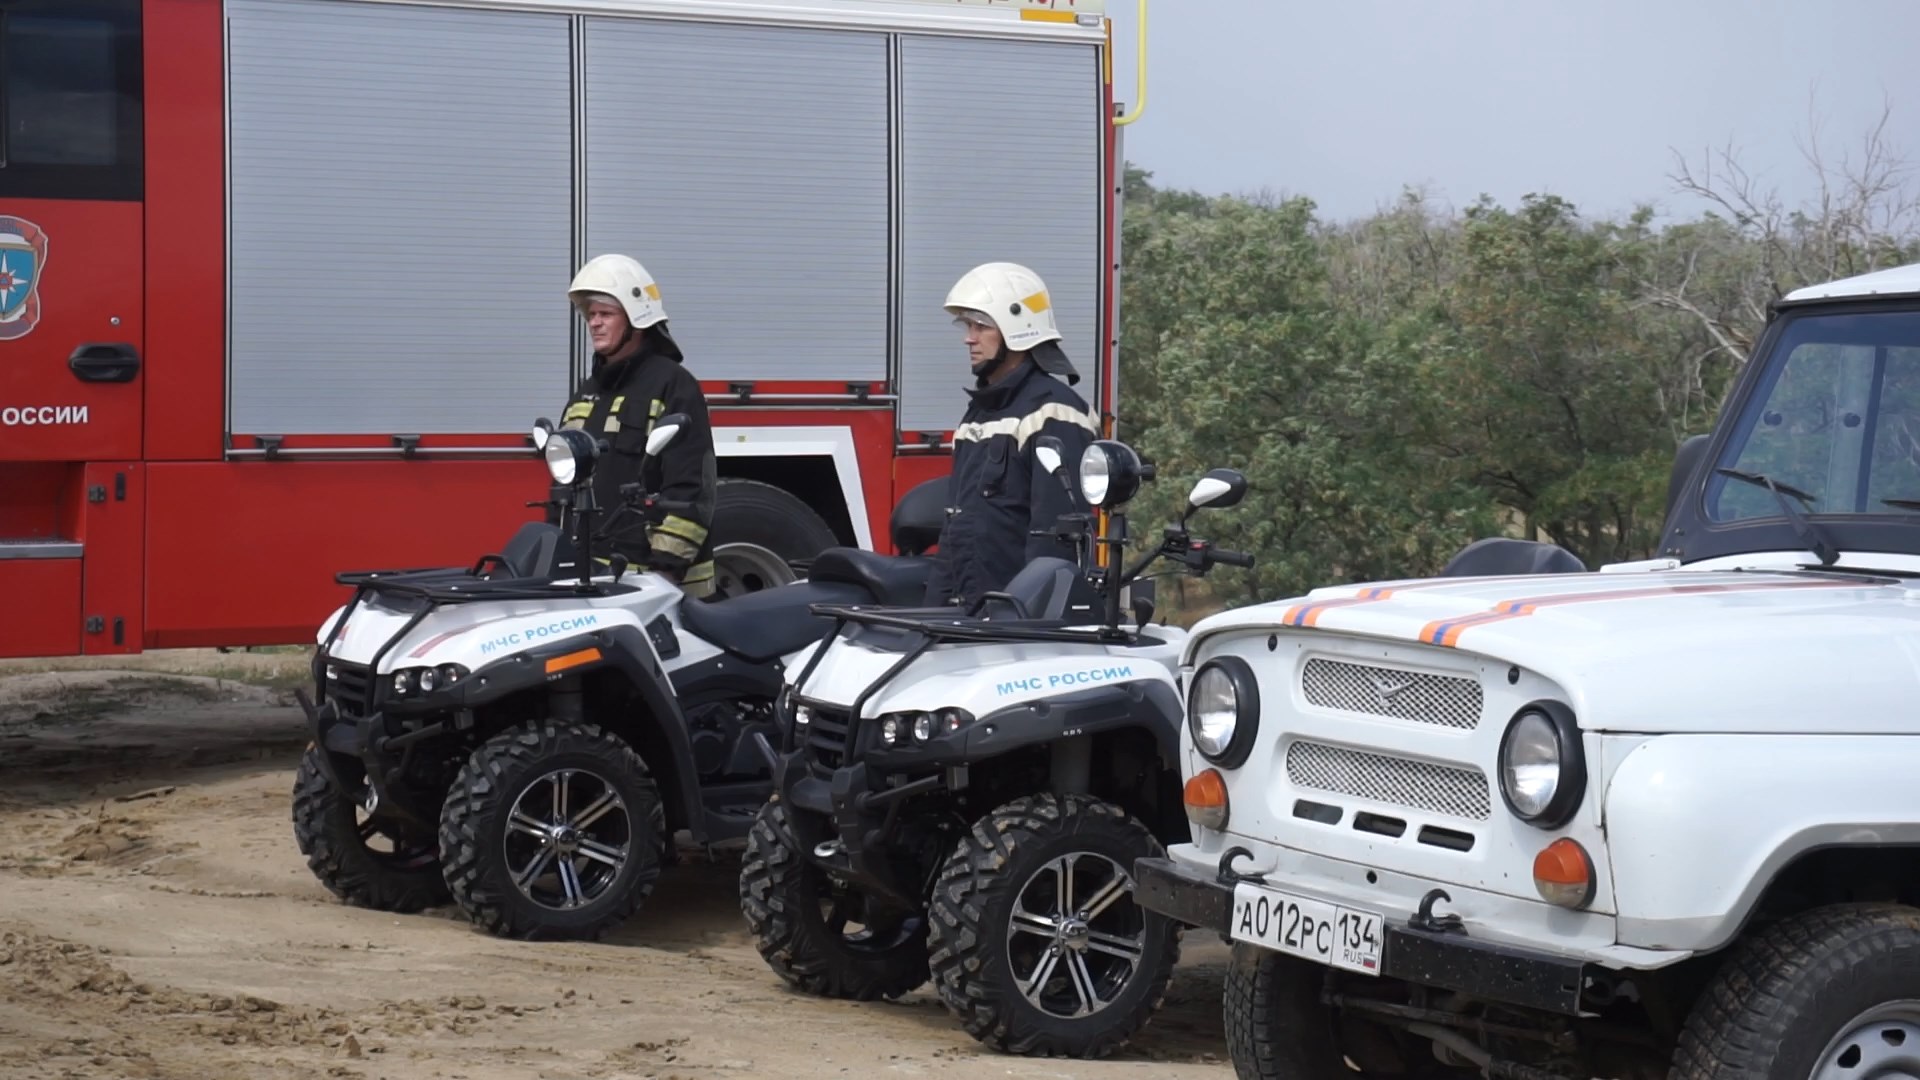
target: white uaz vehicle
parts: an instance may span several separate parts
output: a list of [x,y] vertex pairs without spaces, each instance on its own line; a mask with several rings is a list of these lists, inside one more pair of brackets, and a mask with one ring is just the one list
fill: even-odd
[[1563,550],[1516,541],[1480,541],[1439,578],[1341,587],[1219,614],[1196,624],[1187,649],[1186,805],[1194,838],[1136,866],[1143,904],[1233,941],[1224,1020],[1239,1077],[1304,1080],[1355,1074],[1795,1080],[1920,1076],[1920,436],[1920,265],[1798,290],[1778,303],[1714,430],[1682,446],[1671,483],[1660,559],[1587,572]]
[[[701,845],[742,839],[772,787],[752,734],[775,733],[773,708],[787,663],[833,625],[809,611],[814,603],[920,603],[931,560],[828,548],[810,566],[811,579],[718,600],[689,602],[678,585],[655,571],[633,572],[621,556],[593,559],[594,516],[648,505],[685,512],[629,484],[622,508],[594,508],[590,475],[598,453],[618,453],[582,430],[551,430],[544,420],[535,433],[555,482],[562,524],[528,523],[503,551],[467,567],[338,575],[356,593],[322,625],[314,663],[315,695],[300,695],[314,734],[294,785],[293,830],[311,869],[331,891],[352,904],[411,912],[452,898],[477,926],[505,936],[594,938],[630,915],[647,897],[680,829]],[[894,539],[902,551],[924,550],[939,534],[941,491],[923,485],[893,515]],[[687,418],[672,413],[654,422],[643,452],[655,456],[681,432]]]
[[1120,591],[1162,557],[1198,575],[1218,564],[1249,566],[1250,559],[1190,536],[1185,525],[1195,509],[1236,505],[1247,486],[1238,472],[1217,469],[1195,484],[1184,515],[1137,564],[1122,567],[1126,504],[1150,469],[1120,442],[1094,442],[1082,459],[1079,479],[1086,504],[1110,511],[1106,565],[1094,570],[1060,558],[1039,558],[973,609],[878,610],[862,604],[819,605],[836,626],[790,675],[782,711],[791,721],[781,753],[766,748],[777,788],[750,834],[740,880],[741,904],[762,955],[779,976],[810,994],[857,999],[899,996],[929,981],[972,1036],[995,1048],[1023,1054],[1099,1057],[1127,1042],[1159,1006],[1178,954],[1180,927],[1135,904],[1132,864],[1189,835],[1180,800],[1179,741],[1183,718],[1174,674],[1186,632],[1151,622],[1151,601],[1135,593],[1132,625],[1122,625]]

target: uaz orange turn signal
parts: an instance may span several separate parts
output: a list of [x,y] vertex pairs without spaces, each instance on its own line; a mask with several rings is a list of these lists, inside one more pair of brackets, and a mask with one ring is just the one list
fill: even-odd
[[1197,774],[1187,781],[1184,788],[1183,799],[1188,818],[1194,825],[1218,831],[1223,829],[1228,819],[1228,798],[1223,778],[1217,770],[1209,769]]
[[1553,841],[1535,856],[1533,872],[1537,892],[1548,902],[1571,909],[1583,908],[1593,897],[1596,886],[1591,858],[1578,842],[1564,837]]

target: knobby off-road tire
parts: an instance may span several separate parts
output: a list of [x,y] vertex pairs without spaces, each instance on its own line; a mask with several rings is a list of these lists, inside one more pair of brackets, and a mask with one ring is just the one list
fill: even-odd
[[[1180,952],[1181,926],[1135,904],[1130,884],[1134,860],[1164,853],[1148,829],[1117,806],[1088,796],[1048,794],[1025,796],[993,810],[973,825],[940,870],[932,896],[931,964],[940,997],[973,1037],[998,1049],[1031,1056],[1105,1057],[1144,1028],[1162,1001]],[[1104,950],[1123,938],[1139,952],[1131,967]],[[1061,863],[1065,858],[1070,891],[1065,920],[1060,918]],[[1037,978],[1046,1009],[1031,999],[1020,983]],[[1087,1015],[1062,1016],[1064,1009],[1083,1009],[1091,998],[1107,1002]],[[1051,940],[1040,929],[1042,922],[1054,924]],[[1082,910],[1100,909],[1083,922]]]
[[858,917],[862,907],[858,895],[837,894],[826,874],[813,865],[797,845],[786,805],[776,798],[763,806],[749,834],[740,877],[740,903],[760,955],[781,978],[798,989],[817,996],[864,1001],[898,997],[924,984],[928,978],[925,919],[917,915],[891,919],[877,927],[865,927],[851,938],[834,925],[844,903],[849,921]]
[[296,842],[312,871],[326,888],[349,905],[396,913],[412,913],[448,902],[449,897],[436,851],[422,844],[416,852],[403,849],[404,841],[385,829],[379,831],[394,841],[396,850],[387,853],[370,847],[356,815],[358,805],[352,795],[336,786],[320,764],[321,749],[310,745],[304,754],[295,778],[291,815]]
[[1920,1059],[1920,1010],[1911,1005],[1875,1020],[1865,1015],[1883,1005],[1920,1000],[1920,909],[1896,904],[1862,903],[1821,908],[1787,918],[1738,943],[1694,1007],[1678,1041],[1670,1076],[1675,1080],[1829,1080],[1876,1075],[1890,1060],[1906,1063],[1901,1074],[1913,1074]]
[[[439,830],[446,882],[455,901],[474,924],[495,935],[512,938],[594,940],[631,916],[651,894],[659,875],[668,838],[661,795],[645,764],[628,743],[596,726],[546,719],[518,725],[495,736],[472,752],[447,793]],[[512,874],[537,866],[526,888],[516,883]],[[532,825],[548,830],[543,843]]]

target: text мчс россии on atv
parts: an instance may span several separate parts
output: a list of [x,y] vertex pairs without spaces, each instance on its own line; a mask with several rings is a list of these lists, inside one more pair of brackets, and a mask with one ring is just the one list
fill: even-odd
[[[1189,536],[1185,522],[1198,507],[1237,504],[1247,481],[1234,470],[1214,470],[1195,485],[1182,518],[1140,562],[1121,573],[1127,503],[1153,471],[1124,443],[1093,442],[1079,463],[1078,486],[1086,507],[1110,512],[1103,566],[1087,556],[1090,514],[1069,514],[1059,530],[1079,543],[1081,564],[1041,557],[969,610],[878,610],[859,604],[820,604],[835,628],[795,670],[781,704],[782,752],[766,746],[777,789],[750,834],[740,885],[742,905],[763,957],[784,980],[812,994],[859,999],[898,996],[933,978],[941,998],[978,1040],[1015,1053],[1098,1057],[1120,1046],[1147,1022],[1163,995],[1179,950],[1179,925],[1133,903],[1133,862],[1187,836],[1178,757],[1182,711],[1176,667],[1186,631],[1152,624],[1142,571],[1162,557],[1201,575],[1217,563],[1250,567],[1252,559]],[[1061,481],[1059,445],[1042,436],[1037,456]],[[1134,626],[1121,625],[1122,590],[1139,581],[1131,600]]]
[[[594,558],[593,467],[608,447],[583,431],[554,429],[543,419],[532,435],[552,474],[560,523],[528,522],[504,548],[469,567],[340,574],[354,596],[320,628],[314,696],[300,695],[314,734],[294,786],[293,817],[298,845],[322,883],[350,903],[390,911],[414,911],[452,899],[477,926],[502,936],[593,938],[625,919],[646,899],[681,829],[698,845],[739,840],[771,790],[767,768],[748,736],[775,730],[773,709],[788,661],[832,626],[809,610],[815,604],[919,604],[932,561],[831,547],[813,561],[808,580],[720,600],[694,603],[666,576],[629,570],[624,557]],[[924,551],[939,528],[938,491],[911,491],[892,518],[897,548]],[[656,456],[679,435],[686,418],[672,413],[655,422],[642,453]],[[669,507],[634,484],[610,516]]]

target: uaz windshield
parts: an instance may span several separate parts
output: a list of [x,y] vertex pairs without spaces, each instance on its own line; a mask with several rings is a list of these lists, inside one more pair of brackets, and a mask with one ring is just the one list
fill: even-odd
[[[1716,464],[1769,477],[1811,496],[1810,515],[1901,513],[1879,501],[1886,498],[1920,500],[1920,311],[1803,316],[1794,320],[1778,338],[1773,363],[1751,397]],[[1782,509],[1767,490],[1717,475],[1708,482],[1707,514],[1715,522],[1779,517]]]

